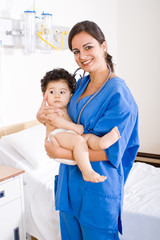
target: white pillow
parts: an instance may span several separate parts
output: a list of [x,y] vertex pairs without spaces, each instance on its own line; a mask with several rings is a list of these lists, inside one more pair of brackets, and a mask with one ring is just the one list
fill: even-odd
[[53,159],[49,158],[45,150],[44,145],[46,133],[46,127],[41,124],[40,124],[30,128],[29,128],[19,132],[2,137],[18,152],[35,168],[39,168],[42,167],[47,164],[52,163],[53,163]]

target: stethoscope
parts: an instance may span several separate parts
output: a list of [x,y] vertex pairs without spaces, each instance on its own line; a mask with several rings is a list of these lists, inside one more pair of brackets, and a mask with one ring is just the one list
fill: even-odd
[[[101,90],[109,79],[111,75],[111,69],[109,65],[107,65],[109,69],[109,73],[107,78],[105,82],[103,84],[91,97],[83,106],[78,116],[77,123],[78,124],[79,124],[82,113],[84,109],[88,104]],[[84,71],[82,76],[80,75],[81,78],[79,86],[79,88],[84,78],[86,72]],[[75,77],[75,76],[80,69],[81,71],[81,68],[79,68],[74,72],[73,76]]]

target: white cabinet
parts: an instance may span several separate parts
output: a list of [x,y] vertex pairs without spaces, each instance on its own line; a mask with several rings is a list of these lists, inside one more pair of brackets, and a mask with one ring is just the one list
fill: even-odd
[[23,185],[23,170],[13,168],[0,165],[0,239],[3,240],[25,240],[25,236],[24,215],[24,206]]

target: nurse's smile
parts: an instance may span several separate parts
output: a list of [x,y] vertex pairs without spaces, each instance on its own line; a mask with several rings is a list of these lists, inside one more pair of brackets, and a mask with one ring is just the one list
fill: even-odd
[[85,66],[87,66],[92,62],[92,58],[91,60],[84,61],[81,63]]

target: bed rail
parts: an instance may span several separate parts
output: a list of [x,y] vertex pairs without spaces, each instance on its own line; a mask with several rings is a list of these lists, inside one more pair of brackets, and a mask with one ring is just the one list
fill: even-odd
[[37,120],[33,120],[31,121],[24,122],[22,123],[18,123],[13,125],[2,127],[0,127],[0,139],[3,136],[18,132],[28,128],[30,128],[37,125],[38,124],[39,124],[41,123]]

